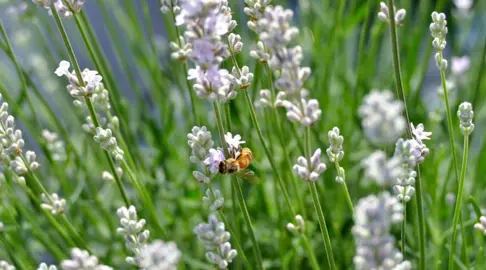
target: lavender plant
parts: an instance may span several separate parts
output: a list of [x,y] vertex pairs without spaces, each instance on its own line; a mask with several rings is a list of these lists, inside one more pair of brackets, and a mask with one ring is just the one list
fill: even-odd
[[[486,10],[486,2],[468,0],[434,1],[390,0],[386,1],[256,0],[235,1],[221,0],[103,1],[67,0],[0,0],[0,269],[146,269],[485,269],[485,189],[486,147],[482,136],[484,124],[486,38],[481,26]],[[457,119],[450,110],[457,110]]]

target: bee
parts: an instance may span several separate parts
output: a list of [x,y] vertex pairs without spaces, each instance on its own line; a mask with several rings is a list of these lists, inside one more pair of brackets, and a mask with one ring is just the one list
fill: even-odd
[[252,151],[248,148],[242,148],[240,155],[236,158],[229,158],[219,163],[219,173],[224,174],[234,174],[239,177],[253,184],[259,180],[253,171],[248,169],[248,168],[251,163],[253,156]]
[[243,148],[241,151],[240,155],[235,159],[236,158],[229,158],[223,161],[219,164],[219,172],[222,174],[228,174],[235,173],[243,169],[246,169],[250,164],[252,160],[252,153],[250,149],[248,148]]

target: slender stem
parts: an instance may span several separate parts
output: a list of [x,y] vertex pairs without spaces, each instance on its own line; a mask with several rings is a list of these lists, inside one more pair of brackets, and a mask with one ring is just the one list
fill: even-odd
[[28,96],[27,90],[28,92],[27,85],[23,71],[17,58],[14,52],[8,37],[5,29],[2,22],[0,20],[0,32],[2,35],[5,42],[5,50],[14,65],[20,80],[21,81],[22,91],[25,96],[28,106],[31,111],[35,124],[39,129],[41,128],[41,124],[36,116],[36,110],[34,110],[34,107],[29,95]]
[[407,204],[404,199],[403,201],[402,199],[403,211],[403,218],[401,232],[401,251],[404,256],[405,252],[405,242],[406,236],[405,238],[406,232],[406,218],[407,214],[406,210]]
[[[226,227],[229,231],[232,236],[233,236],[232,239],[235,244],[238,254],[243,260],[243,261],[247,266],[251,268],[251,266],[241,245],[239,241],[239,239],[234,237],[234,231],[227,220],[223,212],[223,206],[222,208],[218,210],[219,215],[225,224]],[[209,189],[212,196],[215,197],[215,194],[210,181],[209,181],[208,185],[208,189]]]
[[257,119],[255,110],[249,94],[247,90],[243,90],[250,112],[251,119],[257,131],[258,136],[266,154],[272,168],[277,179],[277,182],[281,190],[288,207],[292,216],[295,217],[295,212],[284,184],[272,155],[269,150],[262,133]]
[[351,197],[349,193],[344,175],[341,172],[339,163],[337,160],[334,162],[338,175],[343,179],[343,183],[341,183],[343,190],[345,194],[346,202],[348,207],[351,212],[351,213],[354,217],[354,209]]
[[[244,219],[247,225],[249,234],[252,242],[256,260],[259,268],[263,270],[263,263],[260,250],[254,232],[250,216],[246,205],[241,186],[237,177],[233,177],[232,181],[236,183],[238,201],[241,210],[243,214]],[[219,136],[220,134],[221,143],[224,143],[224,128],[223,124],[222,115],[219,109],[217,102],[213,102],[213,106],[218,128]],[[227,150],[225,146],[225,153]]]
[[240,181],[237,177],[233,177],[233,181],[237,184],[235,185],[237,192],[238,200],[245,222],[247,223],[248,229],[249,234],[252,242],[258,267],[258,268],[263,269],[263,261],[261,256],[261,252],[257,242],[255,234],[253,228],[251,219],[245,202],[243,192],[241,186]]
[[312,269],[317,270],[321,269],[320,268],[315,256],[314,251],[309,240],[305,234],[305,233],[306,232],[302,233],[301,237],[304,243],[304,245],[307,250],[308,255],[311,263]]
[[454,259],[455,253],[456,242],[457,232],[457,225],[460,216],[464,186],[466,172],[468,159],[469,135],[464,135],[464,144],[462,164],[459,185],[456,202],[453,220],[452,233],[452,237],[450,249],[449,262],[449,269],[455,269]]
[[[325,219],[322,208],[320,202],[317,189],[315,182],[309,182],[310,187],[315,210],[318,215],[319,223],[322,237],[324,241],[325,252],[329,266],[329,269],[334,269],[336,267],[332,250],[332,244],[329,235]],[[310,159],[311,154],[310,137],[310,127],[306,127],[304,134],[305,154],[306,158]]]
[[[407,122],[407,134],[409,138],[412,138],[410,123],[403,86],[401,70],[400,66],[399,49],[398,40],[396,30],[395,19],[394,0],[388,0],[388,5],[390,7],[390,18],[392,18],[389,23],[392,46],[393,66],[395,77],[397,93],[404,106],[405,114]],[[425,260],[426,262],[425,250],[426,246],[425,241],[426,241],[425,222],[423,206],[423,193],[420,175],[420,168],[417,164],[416,198],[417,202],[418,228],[419,232],[417,236],[419,245],[419,255],[420,253],[419,266],[419,270],[425,270]],[[406,222],[403,226],[403,229],[405,229]]]
[[[184,73],[184,80],[185,80],[190,99],[191,109],[193,120],[197,125],[199,122],[199,120],[197,116],[194,99],[194,94],[192,90],[192,86],[190,84],[189,80],[187,79],[188,75],[187,61],[184,61],[183,65]],[[175,23],[176,19],[175,13],[174,13],[173,9],[171,9],[171,13],[173,21],[173,23],[176,33],[176,39],[179,46],[180,48],[182,45],[180,38],[181,37],[179,29]]]
[[311,183],[309,183],[315,210],[317,213],[322,237],[324,241],[324,246],[329,268],[327,269],[336,269],[333,255],[332,250],[332,245],[327,228],[327,227],[324,215],[320,204],[317,190],[315,182]]

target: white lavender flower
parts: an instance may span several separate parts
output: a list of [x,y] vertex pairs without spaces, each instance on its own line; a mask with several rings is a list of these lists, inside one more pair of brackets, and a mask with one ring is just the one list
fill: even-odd
[[0,261],[0,270],[14,270],[16,269],[12,264],[11,266],[8,262],[1,260]]
[[474,129],[474,125],[472,121],[474,116],[474,112],[471,103],[468,102],[464,102],[459,105],[459,108],[457,114],[460,121],[460,128],[462,133],[467,136],[471,134]]
[[140,260],[139,256],[142,249],[146,246],[150,233],[149,231],[143,229],[146,223],[145,219],[138,219],[136,207],[132,205],[127,209],[126,207],[122,207],[117,210],[117,214],[120,219],[120,226],[117,230],[117,233],[123,236],[125,240],[125,246],[135,255],[132,257],[128,256],[126,259],[127,263],[135,265],[140,266]]
[[230,233],[226,231],[224,223],[219,221],[215,215],[210,215],[208,223],[200,223],[195,227],[194,231],[198,238],[204,245],[207,251],[206,254],[206,258],[213,264],[221,269],[227,269],[228,266],[237,255],[237,251],[231,248],[231,245],[229,241],[230,237]]
[[43,203],[41,204],[41,208],[42,208],[49,211],[54,215],[58,215],[64,213],[66,208],[66,200],[60,197],[55,193],[53,193],[49,196],[43,193],[41,196]]
[[437,50],[435,57],[436,65],[439,70],[444,71],[447,69],[448,64],[447,60],[443,59],[442,52],[446,46],[447,42],[446,41],[446,36],[448,32],[446,17],[444,13],[438,13],[434,11],[431,15],[433,21],[430,25],[430,29],[432,37],[434,38],[432,43],[433,47]]
[[256,21],[263,17],[265,9],[269,5],[272,0],[244,0],[245,4],[248,5],[244,8],[244,12],[251,18],[248,22],[248,27],[253,30],[255,31],[256,25],[255,26],[255,21]]
[[120,165],[124,160],[124,151],[119,147],[116,139],[113,135],[111,129],[104,129],[101,127],[97,127],[96,130],[96,134],[93,138],[96,142],[100,144],[101,148],[107,151],[111,154],[115,161],[117,166],[121,166]]
[[287,100],[282,101],[282,106],[286,108],[287,110],[286,116],[290,121],[299,123],[306,127],[307,127],[318,121],[322,113],[321,108],[320,110],[319,102],[315,99],[308,100],[302,97],[300,103],[296,102],[291,102]]
[[222,209],[222,208],[224,204],[224,199],[221,194],[220,190],[216,189],[215,188],[214,193],[208,188],[205,193],[205,196],[203,196],[203,202],[207,205],[209,205],[209,210],[212,212],[218,211],[218,210]]
[[140,267],[146,270],[176,270],[179,261],[182,254],[177,247],[176,242],[165,242],[161,240],[155,240],[142,249],[139,256]]
[[181,10],[178,4],[179,1],[177,0],[161,0],[161,12],[163,13],[167,13],[172,12],[175,14],[179,14]]
[[258,41],[257,44],[256,49],[250,51],[250,56],[257,59],[260,63],[267,63],[270,59],[270,54],[266,51],[264,43],[260,41]]
[[239,156],[241,148],[241,146],[239,145],[246,143],[245,141],[241,140],[242,139],[240,135],[238,134],[237,133],[234,137],[231,132],[227,132],[224,136],[225,142],[227,143],[228,147],[228,151],[232,157],[233,156],[235,158]]
[[336,164],[338,172],[338,174],[336,177],[336,182],[341,184],[345,182],[345,169],[338,165],[342,159],[344,155],[343,147],[344,137],[340,135],[340,131],[338,127],[334,127],[333,129],[328,132],[328,137],[330,145],[326,151],[328,157],[330,161]]
[[61,263],[61,269],[64,270],[113,270],[113,268],[105,265],[99,264],[97,257],[93,255],[89,255],[88,251],[77,248],[73,248],[71,251],[71,259],[63,260]]
[[486,216],[482,216],[479,218],[480,222],[479,223],[475,223],[474,226],[475,229],[479,231],[485,235],[486,235]]
[[405,131],[407,127],[406,119],[402,115],[404,107],[402,102],[398,100],[394,100],[392,92],[388,90],[380,91],[376,90],[372,90],[364,99],[362,104],[359,108],[359,114],[362,119],[362,125],[366,138],[374,144],[379,145],[388,145],[395,142]]
[[171,56],[172,59],[181,61],[185,61],[188,56],[192,53],[192,44],[186,42],[183,36],[179,37],[180,46],[178,42],[170,42],[170,46],[172,51]]
[[37,269],[38,270],[57,270],[57,267],[55,265],[51,265],[49,266],[45,263],[41,263]]
[[293,165],[293,170],[305,181],[311,182],[315,182],[319,177],[326,169],[325,163],[321,163],[321,149],[318,148],[309,159],[304,158],[306,157],[300,156],[297,160],[297,164]]
[[422,149],[417,141],[413,139],[405,140],[401,138],[396,142],[396,146],[394,156],[400,159],[402,165],[402,169],[401,173],[397,179],[397,183],[394,187],[394,190],[399,200],[409,201],[415,192],[414,184],[417,173],[414,169],[417,163],[423,161],[422,153]]
[[305,230],[305,222],[302,216],[300,215],[296,215],[295,218],[296,223],[288,223],[286,227],[289,231],[297,235],[298,235],[302,234]]
[[65,161],[67,157],[66,154],[66,150],[65,143],[59,138],[58,134],[54,132],[50,132],[49,130],[43,130],[42,132],[42,136],[46,142],[47,148],[49,151],[53,160],[56,161],[61,161],[59,162]]
[[388,192],[382,192],[379,196],[371,195],[359,200],[358,204],[355,208],[355,224],[352,229],[352,232],[355,237],[356,245],[356,253],[353,260],[356,270],[381,269],[411,269],[411,264],[407,261],[403,261],[403,255],[395,246],[395,239],[390,233],[390,229],[393,224],[400,223],[403,219],[403,209],[402,205],[395,197],[391,197]]
[[412,133],[413,138],[416,142],[417,143],[413,143],[414,150],[416,153],[420,153],[421,154],[416,154],[416,162],[417,164],[422,163],[425,157],[429,154],[429,150],[426,145],[425,146],[424,140],[430,140],[430,136],[432,135],[432,132],[429,132],[425,131],[423,124],[421,123],[415,127],[412,122],[411,124],[410,122],[410,126]]
[[[382,2],[380,2],[380,12],[378,13],[378,17],[382,22],[389,23],[390,19],[389,8],[386,3]],[[404,19],[406,15],[406,10],[404,9],[399,9],[397,12],[396,7],[393,7],[395,12],[394,11],[395,17],[395,24],[397,25],[401,25],[401,24]]]
[[187,134],[188,144],[191,148],[192,152],[190,159],[191,163],[199,163],[203,162],[206,158],[209,152],[209,150],[214,144],[211,133],[205,126],[200,127],[194,126],[191,131],[191,133]]
[[[51,12],[50,7],[53,2],[53,4],[60,16],[65,17],[71,17],[73,14],[73,12],[76,13],[80,12],[81,9],[84,4],[85,0],[31,0],[35,3],[43,7],[49,11],[49,15]],[[63,2],[65,1],[67,2],[69,6],[68,6]]]
[[253,73],[251,73],[248,66],[243,66],[240,71],[235,67],[233,67],[232,71],[233,79],[233,83],[239,87],[241,89],[247,89],[253,79]]
[[71,64],[68,62],[63,60],[60,63],[58,68],[56,69],[55,74],[60,77],[62,76],[66,76],[69,82],[67,89],[71,96],[75,98],[85,97],[92,95],[95,89],[100,87],[101,82],[103,78],[99,75],[97,71],[87,69],[83,70],[81,75],[83,82],[79,82],[78,78],[75,72],[69,70]]
[[238,54],[242,51],[243,45],[242,41],[241,40],[241,36],[233,33],[230,33],[228,36],[228,40],[230,52],[234,54]]
[[25,157],[25,158],[20,156],[16,156],[15,159],[11,160],[11,167],[14,172],[19,176],[25,175],[26,174],[30,171],[31,172],[37,170],[40,165],[39,164],[36,160],[36,156],[35,152],[31,151],[27,151]]
[[403,170],[402,161],[399,157],[394,156],[388,159],[385,152],[381,151],[375,151],[362,162],[362,164],[365,169],[365,176],[374,181],[378,185],[386,188],[395,185]]

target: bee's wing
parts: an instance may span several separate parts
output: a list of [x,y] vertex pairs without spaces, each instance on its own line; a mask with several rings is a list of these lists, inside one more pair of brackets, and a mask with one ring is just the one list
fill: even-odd
[[236,173],[237,176],[245,180],[251,184],[257,184],[259,179],[258,180],[258,176],[252,170],[246,169],[247,170],[242,170]]

